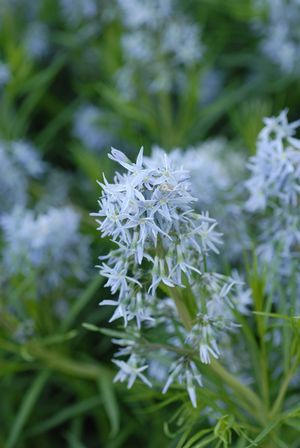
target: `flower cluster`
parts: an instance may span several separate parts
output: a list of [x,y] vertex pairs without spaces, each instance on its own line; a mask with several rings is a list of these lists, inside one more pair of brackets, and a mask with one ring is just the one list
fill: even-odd
[[[144,164],[142,148],[135,163],[130,162],[124,154],[117,150],[113,149],[110,157],[128,170],[127,174],[117,174],[114,184],[110,184],[106,181],[100,185],[103,189],[103,195],[99,202],[100,211],[95,215],[105,219],[99,221],[99,229],[103,236],[110,236],[119,246],[108,255],[107,262],[102,264],[101,273],[108,278],[108,284],[111,288],[113,294],[119,291],[119,298],[126,316],[127,312],[123,300],[131,296],[135,299],[137,289],[143,290],[143,285],[147,284],[146,296],[141,299],[147,301],[148,295],[154,295],[160,282],[170,287],[183,285],[183,273],[190,280],[192,273],[202,274],[200,270],[206,256],[210,250],[218,252],[217,246],[220,242],[220,234],[215,230],[216,222],[207,215],[196,214],[189,205],[195,201],[189,191],[189,185],[186,171],[172,169],[166,156],[163,165],[159,168],[153,168]],[[150,281],[146,283],[141,265],[144,260],[150,264]],[[129,310],[132,303],[130,299]],[[157,251],[152,250],[157,247]]]
[[[242,258],[242,252],[249,244],[249,240],[247,237],[247,230],[246,220],[243,214],[243,209],[241,205],[242,198],[241,179],[243,178],[245,169],[245,162],[243,156],[232,149],[224,138],[215,138],[207,141],[193,147],[189,147],[184,151],[180,149],[175,149],[170,152],[168,157],[174,166],[181,167],[189,172],[192,194],[198,199],[194,206],[198,211],[202,210],[206,210],[216,218],[221,228],[226,228],[226,235],[225,248],[226,256],[234,260]],[[164,150],[154,145],[152,152],[152,157],[149,163],[153,163],[156,167],[160,165],[164,156]]]
[[[125,32],[122,38],[122,47],[126,63],[117,74],[117,83],[120,89],[124,91],[125,97],[136,94],[134,86],[136,79],[141,71],[143,65],[143,81],[147,83],[146,87],[150,92],[169,91],[185,83],[185,71],[183,67],[188,70],[192,66],[197,66],[203,57],[204,47],[201,40],[199,27],[191,22],[185,14],[176,12],[175,1],[165,1],[159,0],[143,2],[139,0],[131,0],[127,2],[119,1],[120,15],[125,27]],[[177,76],[174,77],[175,67]]]
[[108,129],[107,116],[101,109],[91,104],[84,104],[75,112],[73,127],[73,135],[88,149],[92,151],[101,151],[112,138],[112,133]]
[[299,202],[300,198],[300,140],[295,137],[296,130],[300,125],[300,120],[289,123],[287,117],[287,110],[283,110],[277,117],[267,118],[263,121],[265,125],[258,137],[256,155],[250,159],[249,168],[251,175],[245,184],[250,194],[246,207],[251,212],[260,212],[263,216],[260,227],[260,244],[258,248],[258,253],[267,263],[271,263],[280,257],[280,273],[289,273],[293,267],[293,260],[299,260],[300,231]]
[[300,6],[299,1],[295,0],[287,2],[284,0],[267,0],[262,3],[267,12],[267,22],[260,24],[259,28],[263,38],[261,46],[264,54],[281,69],[284,73],[289,74],[299,69],[300,43],[300,33],[298,24],[300,19]]
[[24,206],[26,204],[27,196],[28,182],[30,178],[38,178],[45,170],[46,165],[41,159],[37,151],[30,144],[21,141],[11,142],[0,141],[0,215],[10,210],[16,205]]
[[71,174],[65,171],[58,169],[53,168],[47,172],[44,181],[44,190],[42,196],[38,202],[35,207],[38,212],[43,212],[47,211],[50,207],[62,207],[69,203],[70,199],[70,191],[73,184],[73,179]]
[[29,24],[24,36],[24,40],[26,49],[28,53],[32,58],[37,59],[41,59],[48,55],[50,50],[49,34],[49,30],[47,25],[42,22],[36,21]]
[[250,160],[249,167],[251,174],[251,178],[247,181],[246,185],[250,193],[250,197],[247,204],[247,208],[252,211],[260,210],[264,211],[269,207],[279,207],[297,206],[299,198],[300,151],[300,141],[295,136],[296,130],[300,125],[300,120],[288,124],[287,115],[287,110],[283,110],[278,117],[265,118],[264,121],[265,126],[259,134],[257,144],[257,154]]
[[[207,272],[207,258],[210,253],[219,253],[218,248],[221,242],[221,234],[216,230],[217,222],[206,213],[196,213],[191,206],[197,202],[190,192],[191,186],[188,180],[188,172],[173,164],[166,154],[157,162],[155,151],[152,158],[144,158],[142,148],[134,164],[121,152],[113,148],[109,157],[126,169],[125,173],[116,173],[113,183],[101,182],[102,195],[99,201],[100,210],[95,214],[103,237],[109,236],[116,245],[107,256],[101,257],[100,273],[108,279],[106,284],[117,297],[115,300],[104,300],[100,304],[116,306],[111,321],[123,317],[128,337],[117,342],[123,347],[118,355],[129,356],[128,361],[115,361],[120,370],[115,380],[129,380],[129,388],[137,377],[149,385],[144,372],[149,364],[149,353],[164,349],[161,339],[168,344],[168,350],[172,352],[170,371],[164,389],[164,393],[176,379],[187,388],[192,404],[196,407],[196,386],[202,384],[198,364],[211,362],[211,357],[217,358],[221,355],[219,346],[223,332],[235,330],[232,311],[238,301],[235,293],[240,281],[212,272]],[[147,340],[149,333],[155,338],[156,331],[165,333],[154,345]],[[182,355],[174,360],[174,353]]]
[[63,17],[68,23],[74,26],[80,25],[83,21],[87,21],[95,18],[98,12],[98,8],[96,0],[71,0],[73,1],[67,0],[60,0],[60,4]]
[[38,295],[59,288],[63,281],[72,276],[82,280],[85,276],[89,258],[89,243],[79,232],[80,215],[69,207],[57,209],[53,208],[44,213],[37,216],[31,211],[16,207],[11,213],[2,215],[0,224],[3,235],[3,274],[5,280],[18,275],[27,276],[33,272],[38,273]]

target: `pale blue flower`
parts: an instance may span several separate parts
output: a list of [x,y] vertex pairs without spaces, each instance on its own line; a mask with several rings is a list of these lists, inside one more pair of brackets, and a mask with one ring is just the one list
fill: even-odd
[[[181,168],[189,172],[189,179],[191,191],[197,202],[194,206],[198,211],[208,211],[217,221],[222,229],[226,229],[223,252],[233,260],[240,259],[244,250],[250,246],[250,240],[247,234],[247,220],[243,213],[242,201],[244,203],[243,190],[240,185],[244,177],[245,161],[239,152],[233,150],[224,138],[215,138],[183,150],[176,148],[169,153],[168,157],[173,168]],[[155,145],[152,149],[152,156],[147,163],[151,163],[153,167],[160,166],[163,161],[165,150]]]
[[7,212],[17,205],[22,206],[26,205],[28,186],[31,178],[39,178],[45,171],[46,165],[41,159],[37,151],[33,146],[26,142],[18,141],[0,141],[0,215],[5,212]]
[[143,373],[148,367],[148,365],[144,365],[139,367],[139,360],[136,355],[131,355],[127,362],[119,360],[114,359],[113,361],[120,369],[114,379],[114,383],[118,381],[123,382],[128,380],[128,389],[130,389],[136,380],[139,379],[147,385],[147,386],[152,387],[151,383]]
[[0,61],[0,89],[2,89],[9,81],[11,77],[11,72],[9,66],[3,62]]
[[81,235],[79,231],[80,215],[69,207],[62,208],[51,208],[45,213],[37,215],[32,211],[16,208],[10,213],[2,216],[0,223],[3,234],[3,264],[2,268],[4,277],[10,278],[16,275],[28,275],[32,270],[36,272],[39,286],[41,293],[60,287],[64,281],[72,276],[80,280],[86,279],[86,271],[89,260],[89,240]]
[[48,55],[50,49],[49,36],[49,30],[46,24],[41,22],[30,22],[24,34],[24,41],[25,47],[28,53],[31,57],[35,59],[39,59],[43,58]]
[[112,135],[108,128],[108,123],[105,123],[105,113],[97,107],[91,104],[83,104],[76,112],[74,116],[73,131],[73,135],[88,149],[92,151],[101,151],[112,139]]
[[202,387],[202,378],[200,373],[195,363],[187,358],[183,357],[175,361],[172,365],[171,365],[168,378],[162,392],[163,394],[167,392],[172,383],[176,381],[180,384],[184,385],[186,388],[193,406],[195,409],[197,406],[196,391],[196,387]]
[[[218,252],[217,246],[220,242],[220,234],[215,230],[216,222],[206,214],[201,215],[194,212],[190,205],[195,201],[189,192],[189,185],[186,172],[180,169],[173,169],[166,154],[160,167],[153,168],[150,160],[143,161],[143,148],[139,153],[136,162],[132,162],[120,151],[113,149],[109,157],[128,171],[124,174],[116,174],[113,184],[108,183],[105,178],[101,185],[103,193],[99,201],[100,209],[94,216],[98,217],[99,229],[103,236],[110,236],[118,245],[118,249],[114,250],[106,257],[107,261],[100,266],[102,274],[108,278],[107,284],[111,289],[113,295],[118,292],[119,298],[118,309],[124,313],[124,301],[135,285],[143,291],[141,302],[145,304],[145,297],[149,294],[154,295],[160,282],[170,287],[177,285],[182,287],[182,275],[185,274],[189,280],[192,275],[202,275],[199,266],[203,262],[203,258],[211,251]],[[149,269],[150,277],[150,282],[145,283],[139,267],[145,259],[153,266]],[[153,248],[157,247],[159,241],[164,256],[152,256]],[[127,303],[128,313],[131,314],[134,307]],[[134,279],[129,273],[134,272]]]
[[98,10],[97,4],[96,0],[60,0],[61,11],[63,16],[68,23],[74,26],[78,26],[83,22],[89,21],[93,19],[97,16]]
[[125,63],[116,74],[116,83],[124,98],[131,99],[138,96],[139,92],[137,87],[140,83],[148,91],[154,94],[161,91],[172,91],[176,92],[186,87],[187,83],[186,69],[198,65],[202,59],[205,50],[201,37],[201,30],[199,26],[191,21],[183,11],[179,11],[174,0],[148,0],[144,1],[138,0],[130,0],[127,2],[119,1],[120,15],[125,27],[125,31],[122,36],[121,42]]
[[[278,65],[283,73],[288,74],[299,71],[300,41],[300,33],[298,24],[300,19],[300,3],[296,0],[287,2],[284,0],[265,0],[262,4],[264,9],[264,13],[267,12],[267,17],[266,22],[261,23],[256,21],[256,28],[260,33],[262,37],[261,50],[274,64]],[[257,8],[261,9],[259,3]]]
[[296,136],[297,129],[300,125],[300,120],[290,123],[287,119],[287,110],[283,110],[277,117],[266,118],[264,121],[265,125],[258,137],[256,155],[249,160],[250,177],[246,182],[246,186],[249,192],[249,198],[246,204],[248,212],[260,214],[260,218],[257,225],[258,241],[257,254],[263,267],[267,267],[267,289],[269,290],[274,282],[279,281],[285,285],[286,298],[288,302],[295,293],[291,291],[289,279],[298,272],[300,239],[300,218],[299,211],[300,189],[300,141]]
[[[240,281],[214,272],[207,272],[207,257],[213,253],[219,254],[218,248],[221,243],[221,234],[216,231],[217,222],[206,213],[196,213],[192,207],[197,201],[191,194],[191,186],[187,172],[162,150],[154,151],[151,157],[144,158],[142,147],[136,160],[132,161],[121,151],[112,148],[109,158],[121,166],[123,173],[116,173],[112,184],[105,179],[100,184],[103,193],[99,200],[99,212],[95,214],[102,235],[110,237],[117,247],[101,258],[100,273],[108,279],[106,284],[117,298],[102,300],[101,304],[115,307],[110,322],[120,318],[124,320],[125,333],[129,335],[116,343],[122,347],[116,356],[129,356],[128,361],[113,361],[120,369],[115,380],[127,381],[130,388],[138,377],[149,386],[148,380],[142,373],[148,366],[160,365],[161,350],[166,350],[170,355],[164,357],[164,394],[175,380],[185,387],[193,406],[197,407],[196,388],[202,385],[201,376],[193,359],[193,351],[202,363],[209,364],[211,357],[220,358],[225,334],[235,330],[234,311],[239,305],[239,294],[244,294]],[[190,331],[183,325],[177,307],[172,299],[172,293],[184,296],[186,286],[194,297],[195,313]],[[239,309],[246,312],[249,296],[241,297],[243,304]],[[192,354],[173,361],[179,350]],[[171,364],[170,372],[166,374],[166,366]],[[157,294],[158,288],[163,294]],[[161,344],[160,334],[164,340]],[[140,333],[146,328],[145,334]]]

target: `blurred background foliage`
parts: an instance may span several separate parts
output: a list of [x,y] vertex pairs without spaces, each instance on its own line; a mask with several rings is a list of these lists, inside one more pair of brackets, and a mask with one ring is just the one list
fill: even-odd
[[[255,152],[255,143],[263,118],[288,106],[290,119],[298,118],[300,98],[298,55],[300,48],[299,30],[293,28],[300,19],[299,2],[256,0],[173,0],[106,0],[0,0],[0,196],[1,237],[0,360],[0,446],[6,448],[21,447],[106,447],[193,447],[180,441],[180,432],[186,420],[197,421],[201,407],[195,411],[184,405],[178,408],[179,393],[170,399],[153,390],[145,390],[138,385],[131,391],[112,383],[114,368],[110,362],[112,351],[109,338],[95,330],[94,325],[105,328],[110,313],[97,303],[109,294],[94,267],[98,256],[107,252],[110,243],[99,238],[94,221],[88,214],[96,210],[99,188],[96,182],[104,171],[108,179],[112,177],[114,169],[106,155],[111,145],[134,157],[142,144],[148,154],[152,145],[157,144],[167,149],[195,145],[207,139],[221,135],[228,139],[232,148],[247,156]],[[207,395],[205,405],[214,397]]]

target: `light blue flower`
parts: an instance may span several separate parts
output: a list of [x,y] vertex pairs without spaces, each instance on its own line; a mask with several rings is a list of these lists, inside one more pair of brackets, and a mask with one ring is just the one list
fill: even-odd
[[20,208],[14,208],[12,212],[2,216],[0,223],[3,234],[3,277],[10,278],[17,275],[27,276],[32,270],[36,273],[40,292],[45,293],[61,286],[63,282],[72,277],[82,280],[86,277],[86,271],[89,260],[89,240],[79,233],[80,215],[68,206],[63,208],[51,208],[45,213],[37,215],[32,211]]

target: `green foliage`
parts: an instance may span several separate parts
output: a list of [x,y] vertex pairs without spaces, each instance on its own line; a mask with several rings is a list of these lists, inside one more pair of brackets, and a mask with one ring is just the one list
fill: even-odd
[[[192,145],[204,139],[223,134],[245,153],[254,155],[256,137],[262,126],[262,119],[288,105],[291,117],[299,115],[300,88],[297,76],[280,74],[260,53],[259,40],[250,24],[259,16],[252,1],[194,0],[177,2],[203,30],[203,39],[206,50],[203,60],[185,73],[188,80],[185,91],[150,92],[136,81],[138,96],[126,98],[116,86],[116,73],[124,63],[120,44],[123,31],[119,18],[114,16],[114,2],[100,2],[103,10],[96,22],[96,31],[84,38],[85,21],[72,27],[62,15],[59,1],[32,0],[39,8],[37,19],[48,27],[51,50],[45,57],[35,58],[26,51],[25,36],[31,17],[25,6],[18,8],[9,5],[21,3],[4,0],[0,10],[0,61],[8,65],[12,77],[5,87],[0,87],[0,140],[28,140],[33,142],[48,164],[71,178],[71,190],[68,200],[82,215],[81,231],[92,239],[92,259],[88,279],[81,285],[74,277],[61,290],[41,301],[37,300],[37,271],[22,277],[14,277],[8,289],[6,280],[1,282],[0,301],[0,448],[17,448],[66,446],[72,448],[114,448],[142,446],[146,448],[198,448],[299,447],[300,412],[298,387],[293,383],[300,359],[300,320],[288,306],[279,280],[272,288],[280,291],[281,303],[277,310],[272,308],[272,291],[266,289],[265,272],[261,272],[252,253],[246,263],[247,279],[253,293],[253,308],[247,318],[237,314],[236,319],[241,326],[236,338],[241,338],[251,360],[247,381],[243,381],[230,371],[231,366],[216,361],[202,370],[207,380],[199,392],[199,408],[193,409],[183,388],[173,385],[170,395],[162,395],[155,385],[152,390],[145,390],[140,384],[128,392],[123,385],[113,383],[115,370],[110,361],[113,350],[109,339],[125,335],[117,323],[107,329],[108,311],[97,303],[108,295],[101,278],[91,270],[99,255],[103,255],[110,244],[95,236],[95,224],[88,214],[96,208],[97,189],[96,182],[103,171],[110,180],[114,171],[106,155],[108,146],[93,152],[75,137],[73,131],[74,116],[79,106],[92,103],[101,109],[113,128],[111,144],[119,144],[133,154],[144,144],[147,154],[154,143],[168,149]],[[199,86],[212,67],[224,73],[224,81],[216,97],[206,103],[201,101],[205,88],[199,93]],[[13,310],[21,304],[22,317],[29,316],[40,331],[27,339],[15,338],[21,318],[7,311],[7,303]],[[29,205],[33,208],[46,193],[46,177],[30,183]],[[65,318],[60,320],[51,314],[52,302],[67,295],[72,295]],[[283,369],[275,374],[277,358],[272,357],[275,350],[279,353]],[[274,342],[279,333],[282,343],[278,348]],[[189,307],[188,295],[186,291],[184,298]]]

